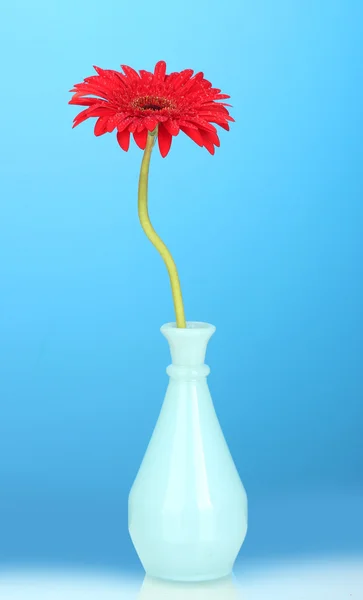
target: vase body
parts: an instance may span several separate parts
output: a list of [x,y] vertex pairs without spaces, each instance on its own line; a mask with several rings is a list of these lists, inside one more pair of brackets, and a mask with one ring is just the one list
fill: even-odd
[[247,497],[221,429],[213,404],[207,382],[209,368],[204,362],[208,342],[215,330],[214,326],[204,323],[190,322],[185,329],[178,328],[173,324],[166,324],[160,329],[170,344],[172,363],[167,369],[169,383],[159,417],[141,465],[129,495],[129,530],[131,538],[147,575],[171,581],[204,581],[221,578],[230,574],[247,531]]

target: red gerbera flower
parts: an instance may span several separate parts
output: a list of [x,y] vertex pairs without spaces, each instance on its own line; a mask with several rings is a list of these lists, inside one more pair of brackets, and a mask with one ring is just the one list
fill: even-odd
[[226,107],[231,105],[219,101],[230,97],[225,94],[220,94],[221,90],[214,88],[201,71],[193,76],[193,70],[188,69],[166,75],[166,62],[160,60],[156,65],[153,73],[144,70],[136,71],[127,65],[122,65],[123,73],[94,67],[97,75],[86,78],[82,83],[76,84],[72,90],[74,94],[69,104],[88,106],[75,117],[73,128],[89,117],[98,117],[93,130],[96,136],[117,130],[117,140],[122,149],[128,151],[131,132],[136,143],[141,149],[145,149],[148,133],[158,128],[158,142],[161,155],[165,157],[169,152],[173,136],[182,131],[201,147],[203,146],[212,154],[220,143],[214,123],[229,131],[228,121],[234,121]]

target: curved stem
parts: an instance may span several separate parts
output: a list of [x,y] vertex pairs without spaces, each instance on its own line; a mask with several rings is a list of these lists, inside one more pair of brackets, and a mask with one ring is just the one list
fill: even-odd
[[157,135],[148,133],[147,143],[142,160],[139,180],[138,195],[138,214],[141,225],[147,237],[158,251],[163,259],[168,271],[171,285],[177,328],[186,328],[186,323],[181,288],[177,268],[170,252],[164,243],[155,231],[150,221],[148,210],[148,179],[150,160],[153,146]]

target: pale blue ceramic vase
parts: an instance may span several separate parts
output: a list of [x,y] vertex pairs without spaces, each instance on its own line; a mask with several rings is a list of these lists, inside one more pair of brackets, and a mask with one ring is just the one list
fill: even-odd
[[207,379],[210,369],[204,362],[208,342],[215,331],[214,325],[198,322],[189,322],[186,329],[177,328],[175,323],[166,324],[160,329],[170,344],[172,363],[167,369],[170,380],[159,417],[140,468],[129,495],[129,530],[133,543],[148,576],[174,581],[194,582],[217,579],[230,575],[247,530],[247,497],[224,437],[210,395]]

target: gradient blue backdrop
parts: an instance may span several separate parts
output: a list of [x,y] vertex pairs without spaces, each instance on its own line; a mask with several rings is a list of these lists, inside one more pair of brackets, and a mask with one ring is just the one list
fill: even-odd
[[168,347],[158,328],[174,317],[165,267],[143,234],[137,220],[136,191],[141,152],[134,144],[127,155],[120,150],[112,134],[94,139],[91,121],[71,131],[75,108],[67,105],[70,87],[91,73],[93,64],[116,69],[122,63],[150,70],[158,59],[166,59],[170,71],[189,67],[204,71],[208,79],[231,95],[236,123],[229,133],[221,131],[221,147],[213,158],[184,136],[175,139],[168,159],[153,156],[149,207],[155,226],[172,250],[180,269],[188,320],[212,321],[218,330],[209,347],[210,385],[222,426],[250,497],[250,529],[240,559],[264,559],[330,551],[349,552],[363,549],[363,527],[356,517],[361,514],[363,481],[362,336],[362,207],[363,3],[359,0],[276,0],[153,2],[12,0],[1,9],[0,242],[0,563],[55,562],[133,569],[139,565],[127,533],[127,495],[156,421],[167,382]]

